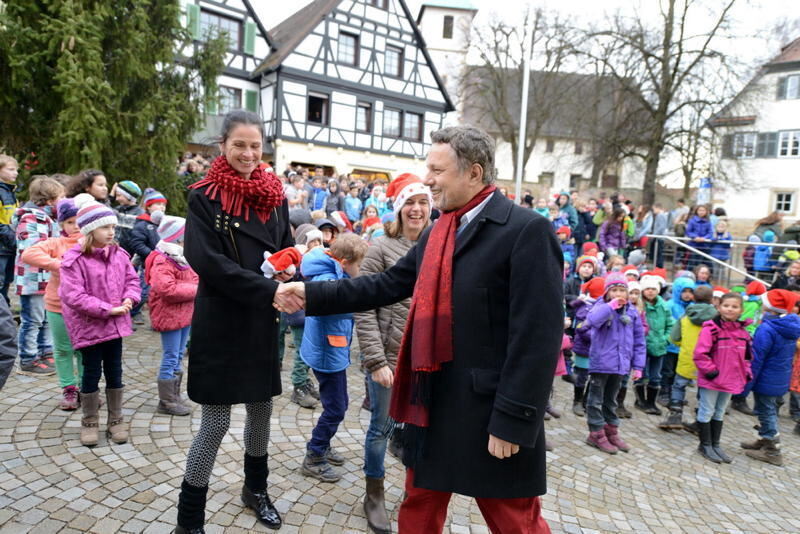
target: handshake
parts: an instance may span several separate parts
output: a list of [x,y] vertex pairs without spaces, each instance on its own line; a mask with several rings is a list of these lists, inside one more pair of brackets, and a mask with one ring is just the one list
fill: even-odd
[[273,307],[280,312],[291,314],[305,308],[305,285],[301,282],[292,282],[290,283],[283,283],[279,284],[274,296],[273,303]]

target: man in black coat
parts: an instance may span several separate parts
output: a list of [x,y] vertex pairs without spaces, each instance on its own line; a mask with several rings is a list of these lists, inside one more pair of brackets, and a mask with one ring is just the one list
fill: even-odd
[[[284,284],[279,292],[288,291],[305,298],[307,315],[363,311],[409,298],[427,275],[422,263],[427,254],[435,254],[442,236],[437,236],[436,226],[448,223],[447,213],[459,214],[453,224],[455,244],[452,259],[452,306],[437,309],[452,310],[452,357],[424,381],[430,384],[424,395],[409,403],[426,405],[428,420],[422,429],[414,427],[405,445],[406,497],[400,509],[398,521],[400,533],[441,532],[452,492],[475,497],[492,532],[550,532],[540,513],[539,496],[546,493],[545,440],[542,419],[551,388],[563,330],[562,257],[560,247],[548,220],[511,202],[491,187],[494,177],[494,143],[486,133],[472,127],[452,127],[432,133],[432,147],[427,159],[428,173],[424,182],[431,188],[436,205],[445,214],[395,266],[380,274],[341,281],[294,285]],[[430,295],[415,294],[412,308],[430,306]],[[398,370],[393,388],[393,416],[400,394]],[[412,327],[415,336],[425,327],[410,317],[405,336]]]

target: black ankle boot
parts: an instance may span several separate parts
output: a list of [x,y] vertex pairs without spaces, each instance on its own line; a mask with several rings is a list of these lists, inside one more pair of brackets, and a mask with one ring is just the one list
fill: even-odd
[[268,475],[267,456],[256,457],[245,453],[244,465],[245,481],[241,497],[243,504],[254,511],[260,522],[270,529],[279,529],[282,524],[281,518],[271,501],[267,493],[267,479]]
[[208,486],[200,487],[193,486],[184,480],[181,485],[181,490],[178,500],[178,509],[176,534],[203,534],[204,516]]

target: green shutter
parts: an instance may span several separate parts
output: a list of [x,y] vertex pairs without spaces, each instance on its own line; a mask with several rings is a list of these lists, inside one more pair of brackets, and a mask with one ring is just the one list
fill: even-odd
[[217,98],[213,98],[207,102],[206,110],[208,115],[216,115],[217,113]]
[[257,112],[258,110],[258,91],[245,90],[245,107],[248,111]]
[[250,55],[254,55],[255,50],[255,46],[256,24],[248,20],[245,25],[244,44],[244,53]]
[[194,40],[201,40],[200,31],[200,6],[192,3],[193,4],[187,4],[187,26],[191,35]]

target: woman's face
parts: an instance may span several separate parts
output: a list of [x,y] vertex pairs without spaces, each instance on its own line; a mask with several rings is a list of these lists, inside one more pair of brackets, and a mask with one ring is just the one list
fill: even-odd
[[429,220],[431,207],[427,195],[423,194],[418,194],[407,199],[400,212],[401,219],[403,228],[418,234],[426,227]]
[[103,175],[96,175],[91,184],[86,188],[86,192],[99,201],[103,201],[107,198],[108,194],[108,187],[106,177]]
[[707,267],[703,267],[698,270],[696,276],[699,282],[700,281],[708,281],[710,277],[710,271]]
[[220,149],[227,161],[240,177],[247,179],[260,163],[262,155],[262,137],[261,132],[257,126],[248,124],[239,124],[230,131],[226,140],[220,144]]

